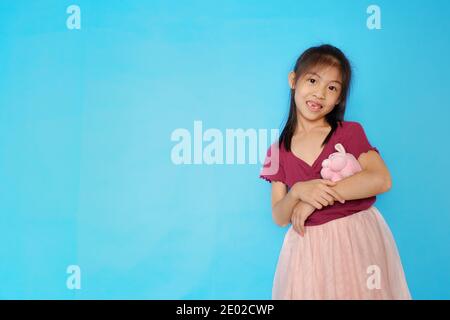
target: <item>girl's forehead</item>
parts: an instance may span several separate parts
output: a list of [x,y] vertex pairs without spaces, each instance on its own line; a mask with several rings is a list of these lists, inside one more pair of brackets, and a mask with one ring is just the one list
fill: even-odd
[[306,72],[319,74],[320,75],[340,75],[341,72],[339,67],[334,65],[317,65],[316,66],[312,66],[312,67],[307,69]]
[[314,66],[305,70],[304,74],[311,74],[316,75],[326,80],[333,81],[338,80],[336,81],[341,81],[341,71],[339,67],[338,66],[330,65],[317,65],[319,66]]

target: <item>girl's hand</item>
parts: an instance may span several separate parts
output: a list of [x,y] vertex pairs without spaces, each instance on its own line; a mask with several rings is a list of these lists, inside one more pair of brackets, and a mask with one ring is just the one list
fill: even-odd
[[337,183],[329,180],[321,179],[315,179],[313,180],[297,182],[293,187],[295,196],[300,200],[308,203],[317,209],[321,209],[325,206],[334,204],[334,200],[340,201],[341,203],[345,203],[345,199],[334,190],[330,187],[336,185]]
[[315,210],[315,208],[309,204],[305,202],[300,201],[294,208],[293,212],[291,216],[291,221],[293,229],[303,237],[306,233],[306,229],[304,225],[306,220]]

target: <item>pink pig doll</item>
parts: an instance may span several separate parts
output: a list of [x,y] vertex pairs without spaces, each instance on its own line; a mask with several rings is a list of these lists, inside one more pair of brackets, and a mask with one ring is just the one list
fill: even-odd
[[361,166],[355,156],[350,153],[346,153],[344,148],[342,144],[339,143],[335,145],[335,148],[338,152],[333,153],[326,159],[322,162],[321,176],[325,179],[335,182],[352,175],[362,170]]

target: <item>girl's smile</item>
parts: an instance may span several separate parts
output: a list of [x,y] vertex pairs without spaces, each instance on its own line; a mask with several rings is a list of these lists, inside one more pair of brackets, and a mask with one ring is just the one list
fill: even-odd
[[310,111],[314,112],[318,112],[319,111],[323,108],[322,104],[319,103],[314,101],[308,100],[306,103]]

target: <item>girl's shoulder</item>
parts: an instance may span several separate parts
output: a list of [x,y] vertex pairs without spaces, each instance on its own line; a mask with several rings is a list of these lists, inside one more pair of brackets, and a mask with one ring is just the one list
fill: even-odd
[[355,121],[351,121],[343,120],[345,121],[341,121],[342,127],[342,128],[351,129],[357,127],[362,127],[362,126],[359,122]]
[[338,125],[337,130],[341,132],[339,133],[346,135],[357,134],[363,132],[364,132],[364,130],[362,126],[359,122],[355,121],[340,121],[341,125]]
[[265,155],[269,157],[275,155],[275,156],[277,155],[273,153],[276,153],[280,155],[284,155],[287,151],[285,148],[283,143],[280,143],[278,139],[276,140],[270,144]]
[[379,153],[378,149],[372,146],[368,139],[363,126],[359,122],[355,121],[342,121],[342,125],[340,128],[339,140],[344,146],[347,152],[352,153],[357,159],[361,153],[373,150]]

